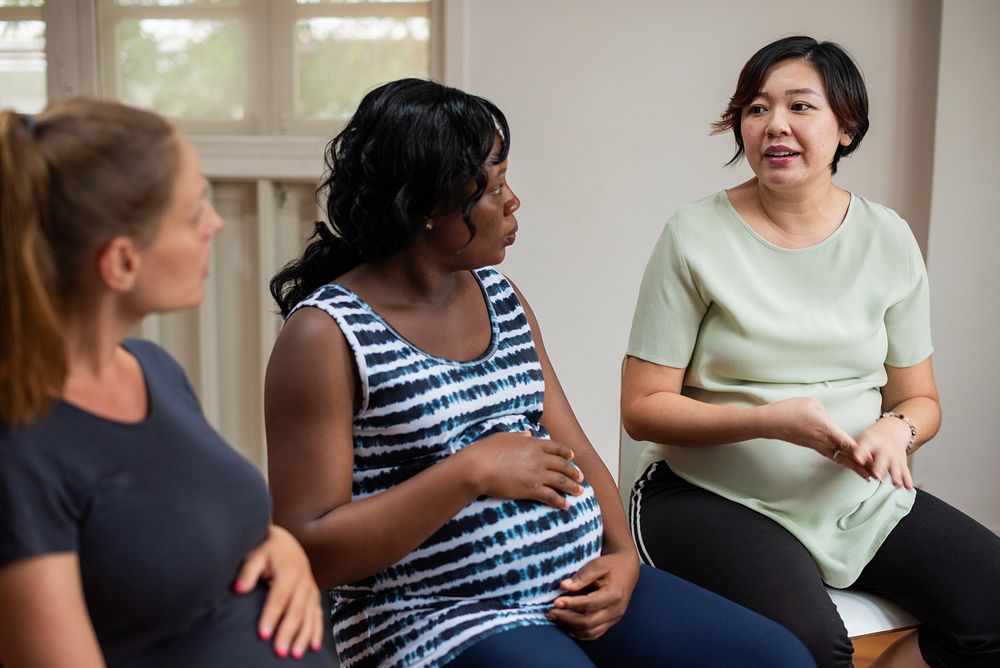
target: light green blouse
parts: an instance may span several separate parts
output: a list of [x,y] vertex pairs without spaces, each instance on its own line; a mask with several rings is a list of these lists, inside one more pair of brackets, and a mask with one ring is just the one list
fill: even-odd
[[[820,400],[836,423],[855,438],[881,414],[880,388],[886,383],[885,364],[902,368],[922,362],[931,354],[927,277],[920,251],[907,224],[894,211],[853,194],[844,222],[824,241],[805,249],[786,250],[763,239],[736,213],[725,191],[683,208],[668,220],[646,266],[626,354],[658,364],[686,369],[682,394],[706,403],[752,407],[804,395]],[[794,534],[814,557],[826,584],[845,588],[855,580],[897,522],[910,511],[915,493],[892,486],[891,479],[867,481],[809,448],[771,439],[755,440],[709,447],[651,446],[643,453],[642,467],[663,458],[680,477],[770,517]]]

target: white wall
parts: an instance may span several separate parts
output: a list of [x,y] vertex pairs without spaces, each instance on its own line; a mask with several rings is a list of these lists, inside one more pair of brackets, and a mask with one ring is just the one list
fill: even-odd
[[[910,221],[922,243],[926,238],[931,177],[940,3],[935,0],[847,0],[842,2],[762,0],[740,4],[723,0],[632,0],[616,3],[579,0],[467,0],[463,3],[464,41],[460,73],[453,82],[497,102],[512,122],[511,184],[522,200],[519,238],[503,267],[531,301],[544,331],[547,348],[581,422],[614,475],[617,468],[619,371],[638,285],[647,255],[666,217],[679,206],[746,179],[747,167],[723,168],[733,151],[732,137],[707,137],[709,125],[726,104],[744,62],[761,46],[781,36],[802,33],[839,42],[858,60],[870,87],[872,129],[857,154],[841,162],[839,183],[894,208]],[[995,114],[996,107],[978,104],[962,113]]]
[[933,446],[918,453],[916,473],[926,488],[953,503],[1000,534],[1000,424],[997,419],[1000,375],[1000,352],[997,345],[1000,328],[1000,216],[995,200],[1000,184],[1000,104],[1000,3],[995,0],[945,0],[943,5],[939,94],[928,263],[932,292],[932,321],[935,346],[935,364],[944,415],[943,427]]

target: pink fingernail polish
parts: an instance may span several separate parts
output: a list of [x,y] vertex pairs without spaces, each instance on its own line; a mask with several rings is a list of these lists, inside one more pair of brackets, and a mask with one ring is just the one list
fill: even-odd
[[272,635],[273,631],[272,629],[265,627],[261,627],[259,630],[259,634],[260,638],[266,641],[270,639]]
[[282,658],[286,657],[288,653],[288,647],[281,645],[275,645],[275,651],[278,656]]
[[297,648],[296,648],[292,650],[292,657],[297,660],[299,660],[303,657],[304,653],[304,650]]

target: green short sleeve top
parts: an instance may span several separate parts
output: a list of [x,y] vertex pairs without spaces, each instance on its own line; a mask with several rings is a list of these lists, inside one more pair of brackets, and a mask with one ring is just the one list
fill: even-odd
[[[686,396],[712,404],[753,407],[805,395],[821,401],[834,421],[855,437],[876,420],[881,410],[880,388],[886,384],[885,365],[904,367],[919,363],[931,354],[928,284],[922,256],[908,225],[894,211],[853,194],[844,222],[826,240],[805,249],[784,249],[763,239],[738,214],[724,191],[679,210],[668,221],[649,259],[640,290],[626,354],[658,364],[686,369],[682,392]],[[914,493],[877,480],[867,481],[807,448],[777,440],[755,440],[702,448],[654,444],[643,455],[643,465],[664,458],[676,473],[691,482],[771,517],[795,535],[814,556],[824,581],[841,588],[853,583],[889,532],[912,506]]]

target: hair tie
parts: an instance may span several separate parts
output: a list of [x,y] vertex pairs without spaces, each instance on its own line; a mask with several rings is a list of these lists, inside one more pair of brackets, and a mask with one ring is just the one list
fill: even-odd
[[33,137],[36,135],[37,126],[36,117],[31,114],[20,114],[25,126],[25,128],[29,134]]

